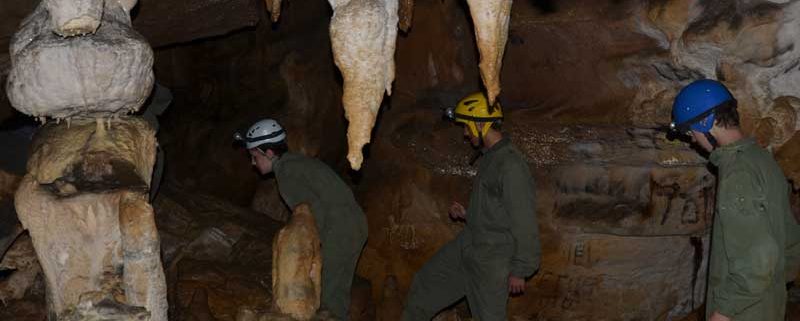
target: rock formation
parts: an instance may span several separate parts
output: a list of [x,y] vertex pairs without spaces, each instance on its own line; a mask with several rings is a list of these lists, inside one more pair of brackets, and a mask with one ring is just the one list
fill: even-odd
[[17,239],[0,260],[0,271],[10,271],[11,274],[0,281],[0,305],[9,305],[9,300],[22,299],[31,288],[42,271],[37,259],[30,236],[24,235]]
[[400,320],[402,316],[402,312],[404,307],[403,303],[403,299],[399,291],[396,277],[389,275],[384,281],[382,293],[376,315],[378,321],[385,321]]
[[[48,117],[58,119],[102,117],[111,117],[137,111],[150,93],[153,83],[153,52],[143,38],[131,28],[130,16],[124,7],[116,1],[73,1],[53,0],[43,2],[23,23],[11,42],[11,57],[12,67],[8,76],[7,93],[10,101],[17,110],[35,117]],[[62,11],[67,11],[73,4],[104,4],[101,24],[93,34],[81,37],[64,38],[54,33],[51,23],[54,16],[48,9],[54,4]],[[76,20],[81,24],[94,25],[92,14]],[[82,27],[74,30],[86,30]]]
[[277,233],[273,245],[272,286],[275,306],[278,312],[291,316],[298,320],[310,320],[318,310],[320,304],[322,260],[320,250],[320,239],[310,207],[306,204],[300,204],[294,210],[291,218],[286,226]]
[[330,26],[330,34],[335,63],[344,77],[343,100],[346,118],[349,122],[347,137],[349,148],[347,157],[353,170],[359,170],[363,160],[362,147],[371,141],[372,130],[385,93],[391,96],[391,88],[395,75],[394,57],[398,18],[398,0],[329,0],[334,11]]
[[148,321],[153,320],[147,310],[143,308],[131,306],[121,303],[114,298],[108,296],[104,293],[100,292],[89,292],[81,296],[79,304],[65,312],[63,316],[59,318],[59,321],[87,321],[91,320],[116,321]]
[[487,92],[487,96],[490,105],[494,105],[495,99],[500,91],[500,73],[508,35],[508,30],[510,19],[512,0],[467,0],[475,29],[476,40],[480,53],[481,58],[480,65],[481,77],[486,88]]
[[30,233],[47,281],[49,309],[57,317],[76,305],[83,294],[90,292],[119,293],[120,301],[133,306],[145,307],[153,320],[166,320],[166,287],[160,259],[159,243],[152,210],[147,201],[147,191],[155,155],[155,139],[153,131],[143,120],[132,118],[115,123],[109,130],[104,121],[76,121],[71,126],[51,124],[41,129],[35,140],[28,168],[15,197],[15,205],[21,222]]
[[152,209],[147,198],[155,157],[156,143],[154,129],[141,119],[123,115],[138,110],[149,94],[153,83],[153,52],[141,36],[131,29],[130,11],[136,0],[111,1],[91,0],[68,1],[44,0],[23,23],[11,42],[11,70],[8,77],[7,92],[12,105],[21,112],[41,119],[52,118],[57,120],[40,129],[35,138],[25,175],[15,196],[15,207],[21,223],[29,232],[46,280],[48,311],[52,320],[84,320],[91,319],[167,321],[166,287],[160,256],[160,246]]
[[400,0],[399,5],[398,13],[399,19],[399,26],[398,24],[399,29],[405,32],[409,31],[411,27],[413,19],[414,0]]
[[265,4],[268,12],[270,12],[271,19],[273,23],[278,21],[279,17],[280,17],[281,7],[281,1],[283,0],[265,0]]

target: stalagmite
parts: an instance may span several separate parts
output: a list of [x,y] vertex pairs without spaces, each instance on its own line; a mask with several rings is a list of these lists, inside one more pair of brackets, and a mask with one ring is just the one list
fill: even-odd
[[486,88],[490,105],[494,104],[495,99],[500,92],[500,74],[508,33],[512,0],[467,0],[474,25],[477,44],[479,49],[481,58],[480,67],[480,71],[483,82]]
[[[6,91],[13,106],[23,113],[37,117],[65,118],[76,117],[106,117],[117,114],[124,114],[131,110],[138,110],[150,93],[153,85],[153,51],[144,39],[131,28],[131,21],[126,6],[134,4],[132,0],[120,1],[112,0],[106,1],[101,23],[92,36],[65,38],[54,33],[50,23],[58,16],[49,10],[52,4],[59,4],[58,9],[64,11],[71,2],[64,0],[50,0],[42,2],[22,24],[12,39],[10,49],[12,66],[9,73]],[[90,1],[76,1],[76,4],[87,3]]]
[[278,21],[281,11],[281,1],[283,0],[265,0],[266,7],[268,12],[270,12],[271,16],[271,19],[273,23]]
[[156,144],[153,130],[142,119],[126,118],[107,130],[103,121],[77,121],[71,126],[50,124],[41,129],[34,142],[28,168],[15,197],[15,204],[20,221],[29,231],[46,278],[49,309],[52,314],[58,316],[75,307],[86,293],[98,292],[121,295],[117,300],[132,307],[145,307],[152,321],[166,321],[167,302],[164,276],[160,260],[159,243],[152,208],[147,202],[147,192],[154,162]]
[[398,0],[329,0],[334,12],[330,26],[330,33],[335,62],[344,77],[343,102],[346,117],[349,121],[348,134],[348,159],[353,170],[359,170],[363,160],[362,147],[370,142],[371,133],[385,92],[391,96],[391,86],[395,75],[394,54],[396,41],[398,17]]
[[310,320],[320,306],[321,276],[322,265],[320,249],[320,241],[314,218],[308,205],[301,204],[296,207],[288,224],[278,232],[273,243],[273,249],[272,284],[275,306],[278,312],[291,316],[298,320]]

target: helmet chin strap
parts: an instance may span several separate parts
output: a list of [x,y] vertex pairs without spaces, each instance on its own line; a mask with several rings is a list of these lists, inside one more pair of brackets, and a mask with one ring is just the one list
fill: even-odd
[[[473,166],[475,162],[479,159],[482,154],[482,150],[484,146],[483,138],[483,134],[482,131],[478,131],[479,144],[475,150],[470,160],[469,165]],[[476,129],[477,129],[477,124],[475,125]]]
[[709,133],[711,132],[705,132],[704,134],[706,138],[711,145],[712,146],[712,150],[717,148],[718,147],[719,147],[717,140]]

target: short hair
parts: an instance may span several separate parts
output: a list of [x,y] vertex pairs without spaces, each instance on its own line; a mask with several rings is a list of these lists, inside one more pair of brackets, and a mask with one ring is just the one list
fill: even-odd
[[260,150],[265,153],[266,153],[267,150],[272,150],[272,151],[275,155],[279,157],[281,156],[288,151],[288,145],[285,139],[283,141],[275,143],[267,143],[257,146],[256,148]]
[[737,110],[738,104],[737,100],[733,99],[721,104],[715,107],[714,111],[714,115],[715,123],[722,127],[739,127],[740,123],[739,115]]

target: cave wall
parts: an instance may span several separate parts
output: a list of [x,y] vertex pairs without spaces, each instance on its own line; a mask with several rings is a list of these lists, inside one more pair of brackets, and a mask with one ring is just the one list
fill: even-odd
[[341,103],[341,80],[332,62],[328,32],[330,9],[326,3],[321,1],[304,4],[288,2],[284,7],[281,19],[277,24],[271,24],[263,12],[259,12],[262,20],[255,28],[240,30],[229,35],[156,50],[156,80],[173,90],[175,100],[162,121],[162,143],[167,154],[166,171],[168,179],[185,185],[189,189],[204,191],[241,205],[249,205],[259,184],[274,184],[270,181],[262,182],[250,165],[249,157],[243,149],[232,146],[232,135],[237,129],[245,130],[256,120],[267,117],[275,118],[287,129],[291,148],[309,155],[319,157],[337,167],[344,149],[345,125]]
[[[714,196],[714,178],[704,159],[683,142],[666,138],[663,132],[653,131],[669,123],[672,101],[679,88],[702,77],[721,79],[739,99],[745,132],[757,137],[762,145],[778,151],[778,158],[790,178],[796,177],[795,139],[798,89],[786,83],[797,76],[797,51],[793,48],[798,2],[779,4],[768,1],[622,1],[587,3],[579,1],[514,1],[502,78],[504,88],[499,98],[506,111],[505,129],[526,154],[537,182],[537,210],[543,247],[542,269],[529,281],[526,294],[509,300],[510,317],[535,320],[600,319],[646,320],[682,318],[703,303],[708,241]],[[384,280],[395,275],[401,294],[406,292],[415,272],[443,245],[462,229],[447,216],[451,201],[466,203],[475,169],[466,165],[470,150],[457,127],[441,121],[441,110],[478,87],[476,55],[471,37],[459,38],[458,30],[471,30],[469,16],[454,15],[442,18],[416,16],[409,36],[399,39],[397,89],[417,94],[392,96],[392,108],[384,111],[361,182],[357,189],[370,224],[370,237],[359,266],[359,273],[373,282],[373,295],[380,299]],[[459,1],[417,1],[416,12],[464,11]],[[451,37],[429,36],[424,30],[437,30],[436,26],[446,25]],[[461,55],[450,55],[451,48],[460,48]]]
[[[538,113],[528,110],[512,110],[504,128],[526,157],[536,180],[537,210],[543,247],[543,261],[540,271],[529,281],[526,294],[510,300],[509,316],[535,320],[579,319],[616,316],[624,320],[653,320],[663,316],[682,317],[700,306],[704,300],[705,268],[708,245],[707,235],[713,210],[714,180],[703,159],[687,146],[669,141],[663,134],[652,130],[600,125],[563,125],[540,121]],[[445,243],[452,239],[462,228],[461,224],[450,220],[447,211],[453,200],[466,205],[475,168],[468,165],[471,150],[461,138],[461,129],[438,119],[433,112],[392,110],[387,116],[373,151],[375,157],[384,160],[365,167],[364,180],[358,190],[369,219],[370,237],[359,266],[359,273],[373,282],[373,295],[379,298],[384,279],[393,274],[396,278],[401,292],[405,293],[416,271]]]

